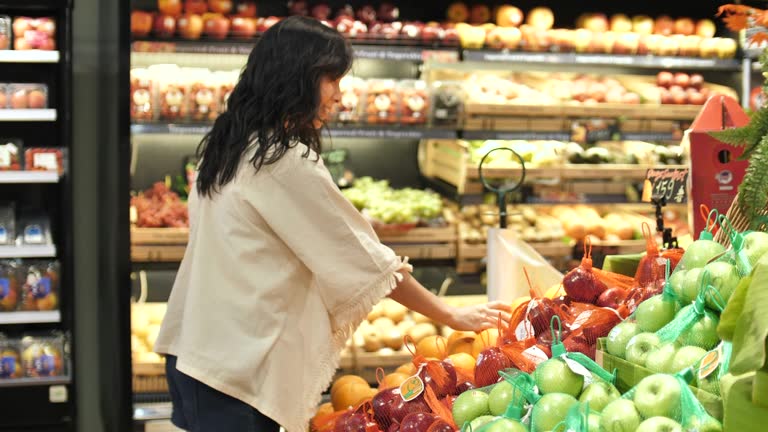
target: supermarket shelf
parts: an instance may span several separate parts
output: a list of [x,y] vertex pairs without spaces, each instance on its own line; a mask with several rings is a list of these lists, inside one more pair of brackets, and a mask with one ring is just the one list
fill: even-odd
[[[436,129],[424,127],[404,126],[378,127],[348,126],[334,126],[329,128],[330,135],[335,138],[375,138],[398,139],[422,139],[426,138],[443,139],[456,139],[458,135],[456,130],[448,129]],[[131,124],[131,131],[133,135],[146,134],[202,135],[210,130],[211,124],[172,124],[148,123],[146,124]]]
[[9,312],[0,312],[0,325],[15,324],[51,323],[57,323],[61,321],[61,316],[60,311],[56,310],[54,311],[31,311]]
[[0,109],[0,121],[55,121],[57,118],[57,111],[54,109]]
[[[611,179],[615,178],[632,179],[644,179],[648,170],[653,167],[640,165],[606,164],[597,165],[589,164],[574,164],[559,167],[541,168],[526,168],[525,173],[527,179],[554,178],[573,180],[580,179]],[[485,177],[492,178],[519,178],[522,168],[487,168],[483,169]],[[467,169],[467,178],[474,179],[479,179],[479,169]],[[676,165],[667,165],[662,168],[684,168],[684,166]]]
[[11,245],[2,245],[0,248],[0,258],[56,258],[56,247],[53,245],[25,245],[21,246]]
[[71,376],[58,376],[56,377],[34,378],[28,378],[6,379],[0,380],[0,388],[15,387],[47,386],[71,384]]
[[468,61],[504,63],[514,63],[564,65],[601,65],[653,69],[684,69],[691,70],[698,69],[732,71],[741,71],[741,62],[736,59],[722,59],[660,56],[644,56],[601,54],[567,53],[544,53],[486,50],[463,50],[463,60]]
[[[420,62],[432,59],[445,63],[459,61],[459,51],[457,47],[445,46],[411,46],[403,44],[398,45],[369,43],[361,43],[353,41],[352,46],[356,59],[365,59]],[[166,41],[152,40],[135,41],[132,46],[132,53],[157,53],[218,54],[248,55],[253,47],[254,40],[237,40],[228,39],[220,41],[205,41],[171,40]]]
[[59,51],[24,50],[0,50],[0,63],[58,63],[60,59],[60,55]]
[[562,131],[504,131],[482,130],[465,130],[462,134],[462,138],[468,140],[482,140],[486,139],[499,140],[543,140],[570,141],[572,137],[570,132]]
[[0,184],[21,184],[44,183],[59,183],[59,176],[57,172],[53,171],[0,171]]

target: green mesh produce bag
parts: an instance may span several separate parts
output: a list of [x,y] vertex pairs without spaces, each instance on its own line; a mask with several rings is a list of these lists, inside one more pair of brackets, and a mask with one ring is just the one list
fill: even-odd
[[508,369],[499,373],[503,380],[499,383],[462,393],[453,403],[453,416],[456,424],[462,432],[467,431],[476,432],[490,429],[494,423],[516,423],[528,430],[523,421],[524,415],[540,396],[536,392],[534,379],[528,374],[515,369]]
[[733,348],[732,343],[728,341],[723,341],[716,347],[707,353],[703,359],[698,363],[695,372],[695,386],[700,389],[719,396],[721,395],[720,381],[729,372],[731,359]]
[[601,414],[590,409],[589,403],[578,403],[571,408],[565,420],[555,426],[552,432],[600,432],[600,424]]
[[[553,316],[550,325],[550,330],[555,337],[551,346],[552,358],[540,364],[534,373],[538,392],[542,395],[533,406],[530,416],[531,432],[544,432],[551,431],[561,422],[565,421],[570,409],[577,405],[584,389],[593,383],[602,381],[612,386],[615,382],[616,375],[607,371],[587,356],[578,352],[568,352],[560,339],[561,331],[561,323],[558,316]],[[578,380],[573,380],[576,375],[584,378],[580,386]]]
[[689,369],[676,375],[656,374],[646,377],[619,399],[609,404],[601,413],[601,432],[617,432],[634,431],[642,426],[644,430],[675,430],[679,428],[686,432],[722,432],[722,425],[714,418],[710,416],[692,392],[687,383],[693,379],[693,372]]
[[[500,372],[500,376],[504,377],[504,381],[495,385],[489,396],[489,403],[493,419],[471,432],[484,432],[498,430],[517,432],[529,431],[528,426],[523,419],[525,414],[530,407],[529,400],[537,400],[538,396],[535,392],[535,385],[532,378],[527,374],[510,375],[504,372]],[[466,430],[472,430],[471,425]]]
[[637,324],[639,332],[655,332],[673,320],[680,307],[677,295],[672,287],[670,278],[671,268],[671,261],[667,260],[665,268],[665,282],[661,293],[653,296],[638,304],[633,313],[623,322],[633,322]]
[[712,350],[720,340],[717,331],[719,320],[718,315],[706,307],[708,300],[716,306],[717,310],[721,311],[726,306],[719,292],[711,283],[711,278],[708,270],[704,270],[699,280],[701,287],[693,303],[683,307],[671,322],[656,332],[661,344],[674,342],[681,346],[697,346],[706,350]]

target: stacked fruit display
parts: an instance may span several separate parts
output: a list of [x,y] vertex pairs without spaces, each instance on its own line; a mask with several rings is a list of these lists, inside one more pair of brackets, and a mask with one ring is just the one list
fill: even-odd
[[55,261],[40,261],[17,260],[0,262],[0,313],[20,311],[48,311],[59,310],[59,285],[60,281],[59,268],[59,263]]
[[[560,241],[566,236],[561,222],[556,218],[538,211],[532,206],[509,206],[507,220],[508,228],[518,233],[525,242],[537,242]],[[459,227],[461,239],[470,244],[481,244],[486,242],[488,230],[499,226],[498,206],[483,204],[485,205],[469,205],[463,206],[459,215],[460,223]]]
[[[237,39],[251,38],[262,33],[281,20],[279,16],[257,17],[257,2],[247,0],[234,3],[230,0],[171,0],[158,0],[158,12],[134,11],[131,17],[131,32],[134,37],[146,37],[152,35],[162,38],[179,36],[185,39],[195,40],[204,37],[212,39],[225,39],[229,37]],[[368,41],[393,41],[456,46],[459,40],[457,31],[451,23],[408,21],[401,20],[399,10],[393,3],[383,2],[376,8],[369,4],[356,8],[346,5],[334,11],[327,2],[314,2],[311,6],[305,0],[291,0],[283,15],[295,15],[310,16],[350,38]]]
[[732,58],[736,55],[737,45],[735,39],[715,37],[716,25],[709,19],[703,19],[696,22],[686,16],[674,19],[663,14],[655,19],[644,15],[630,16],[620,13],[608,17],[603,13],[585,13],[578,18],[574,29],[554,28],[555,16],[551,9],[541,6],[531,9],[526,16],[519,8],[509,5],[498,6],[493,15],[487,6],[480,4],[469,7],[462,2],[454,2],[447,11],[447,18],[455,23],[463,47],[476,49],[483,48],[534,51],[576,52],[589,53],[644,55]]
[[131,348],[133,361],[139,363],[158,363],[162,362],[162,358],[157,354],[152,351],[159,332],[161,324],[165,315],[167,308],[167,303],[157,303],[134,303],[131,307]]
[[157,182],[149,189],[131,197],[132,221],[138,227],[154,228],[169,227],[187,227],[189,223],[188,220],[188,211],[186,203],[181,200],[177,193],[171,191],[165,183],[161,182]]
[[440,330],[432,321],[420,314],[413,312],[391,299],[384,299],[375,306],[358,328],[349,342],[354,348],[363,350],[367,352],[375,352],[390,353],[394,351],[402,351],[405,337],[409,337],[417,344],[423,339],[437,336]]
[[701,105],[709,97],[719,93],[737,97],[736,92],[729,88],[705,82],[700,74],[672,73],[665,71],[660,72],[656,79],[636,75],[611,75],[540,72],[524,72],[512,73],[504,71],[483,71],[485,72],[467,74],[463,78],[464,91],[467,95],[467,103],[483,104],[558,105],[599,104],[654,105],[675,103]]
[[[745,235],[741,252],[726,251],[723,246],[705,237],[695,241],[689,248],[668,281],[668,285],[663,292],[640,303],[631,318],[615,327],[608,335],[605,345],[607,353],[654,372],[675,373],[690,367],[696,367],[709,350],[714,349],[720,342],[717,331],[720,314],[727,304],[742,279],[764,254],[768,253],[768,234],[761,232],[752,232]],[[698,387],[719,393],[716,381],[699,375]]]
[[700,105],[704,104],[710,95],[711,91],[708,87],[704,86],[704,80],[701,74],[689,74],[682,72],[673,73],[668,71],[662,71],[657,74],[657,84],[659,88],[661,101],[662,104],[689,104]]
[[[56,49],[56,26],[55,19],[50,17],[26,17],[20,16],[14,18],[12,26],[13,34],[13,50],[44,50],[48,51]],[[0,14],[0,49],[10,49],[10,32],[7,26],[10,21],[9,17]]]
[[343,195],[359,210],[370,219],[373,224],[407,224],[415,226],[442,226],[446,223],[443,217],[443,202],[441,196],[435,192],[410,188],[396,189],[390,188],[388,180],[375,180],[370,177],[362,177],[357,179],[353,187],[342,190]]

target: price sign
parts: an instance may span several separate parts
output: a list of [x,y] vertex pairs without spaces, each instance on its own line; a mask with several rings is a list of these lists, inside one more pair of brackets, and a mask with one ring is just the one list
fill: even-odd
[[686,202],[686,186],[689,173],[689,168],[652,168],[647,171],[643,192],[643,201],[649,202],[654,199],[666,198],[666,201],[672,203],[682,203]]

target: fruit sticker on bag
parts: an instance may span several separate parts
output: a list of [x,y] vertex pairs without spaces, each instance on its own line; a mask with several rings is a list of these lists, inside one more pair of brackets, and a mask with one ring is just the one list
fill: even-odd
[[727,341],[722,341],[716,348],[708,352],[699,362],[695,370],[696,387],[700,389],[716,395],[721,395],[720,383],[722,378],[729,372],[731,359],[733,348],[732,343]]
[[609,432],[640,431],[651,431],[722,432],[722,425],[706,411],[688,386],[688,382],[693,378],[690,369],[683,373],[674,375],[654,374],[644,378],[619,399],[608,404],[602,411],[600,421],[600,431]]

